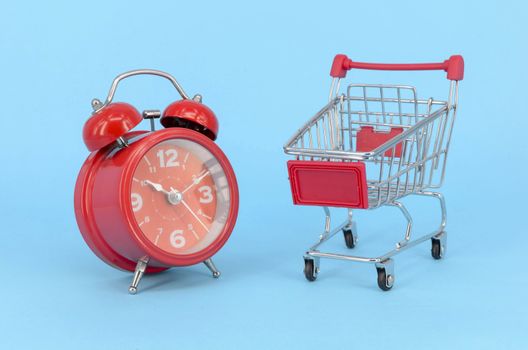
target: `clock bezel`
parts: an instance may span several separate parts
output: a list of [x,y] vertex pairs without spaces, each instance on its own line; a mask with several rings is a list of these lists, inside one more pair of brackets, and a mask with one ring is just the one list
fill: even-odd
[[[170,266],[185,266],[200,263],[212,257],[226,242],[235,226],[238,210],[238,188],[234,172],[229,161],[221,149],[210,139],[196,131],[180,128],[171,128],[154,132],[142,138],[141,143],[129,156],[126,167],[123,171],[119,197],[122,204],[121,210],[130,230],[130,235],[147,254],[150,258]],[[176,254],[170,253],[158,247],[148,239],[139,226],[132,209],[131,199],[132,183],[137,166],[147,152],[160,143],[172,139],[184,139],[195,143],[207,149],[218,162],[224,172],[228,183],[230,202],[228,216],[225,224],[218,236],[206,247],[196,252],[188,254]]]

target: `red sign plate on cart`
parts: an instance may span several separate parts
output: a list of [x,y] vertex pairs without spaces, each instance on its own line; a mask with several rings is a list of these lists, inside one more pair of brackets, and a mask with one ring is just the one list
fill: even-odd
[[[376,131],[373,127],[369,126],[362,126],[357,135],[357,141],[356,152],[367,152],[371,151],[400,134],[403,132],[403,128],[393,128],[388,132],[384,132]],[[391,148],[383,154],[387,157],[401,157],[402,151],[402,143],[398,143],[395,148]]]
[[294,205],[312,205],[353,208],[368,208],[368,196],[366,179],[365,164],[360,162],[340,162],[318,161],[304,161],[292,160],[287,163]]

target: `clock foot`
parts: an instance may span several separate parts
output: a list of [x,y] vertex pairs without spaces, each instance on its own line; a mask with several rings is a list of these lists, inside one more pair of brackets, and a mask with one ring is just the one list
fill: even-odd
[[136,294],[139,283],[146,269],[149,259],[148,257],[144,257],[140,259],[139,259],[136,266],[132,282],[128,290],[130,294]]
[[210,271],[211,271],[214,278],[218,278],[220,276],[220,272],[217,269],[215,265],[212,260],[213,259],[208,259],[204,261],[204,263]]

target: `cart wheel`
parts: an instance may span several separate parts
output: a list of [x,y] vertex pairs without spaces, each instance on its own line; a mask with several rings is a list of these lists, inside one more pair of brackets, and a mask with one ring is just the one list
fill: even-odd
[[312,282],[316,280],[317,274],[315,268],[314,260],[312,259],[304,259],[305,262],[304,273],[307,280]]
[[384,291],[389,291],[393,286],[394,280],[394,276],[390,274],[388,276],[385,268],[381,268],[377,267],[377,274],[378,276],[377,281],[379,288],[383,290]]
[[431,238],[432,243],[431,254],[434,259],[438,260],[444,257],[441,241],[438,239]]
[[354,236],[351,229],[343,229],[344,239],[345,237],[345,243],[347,247],[347,248],[351,249],[355,247],[356,242],[355,241]]

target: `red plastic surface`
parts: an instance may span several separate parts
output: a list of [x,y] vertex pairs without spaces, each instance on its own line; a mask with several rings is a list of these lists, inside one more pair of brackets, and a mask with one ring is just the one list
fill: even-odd
[[[357,142],[356,147],[356,152],[367,152],[371,151],[375,149],[389,140],[403,132],[403,128],[392,128],[389,132],[377,131],[371,126],[362,126],[360,130],[357,132],[356,141]],[[402,144],[398,143],[395,150],[394,155],[396,157],[401,157],[402,149]],[[384,153],[385,156],[391,157],[394,154],[391,148]]]
[[462,80],[464,75],[464,61],[462,55],[452,55],[449,59],[439,63],[398,64],[365,63],[353,61],[343,54],[339,54],[335,56],[331,69],[330,75],[335,78],[345,78],[347,70],[356,69],[379,70],[392,70],[396,71],[409,70],[444,70],[447,74],[447,78],[450,80]]
[[368,195],[365,168],[365,164],[360,162],[346,162],[304,161],[292,160],[287,162],[293,200],[294,204],[301,205],[312,205],[353,208],[368,208]]
[[349,60],[347,56],[343,54],[337,54],[334,59],[333,62],[331,69],[330,75],[335,78],[342,78],[346,77],[346,74],[348,70],[345,63]]
[[83,140],[88,149],[92,152],[100,149],[112,143],[136,126],[142,121],[142,117],[138,110],[131,105],[126,103],[118,102],[110,104],[91,116],[86,122],[83,128]]
[[[148,272],[158,272],[172,266],[182,266],[195,264],[204,261],[216,253],[226,242],[234,228],[238,211],[238,189],[235,175],[227,158],[217,145],[207,137],[197,132],[181,128],[170,128],[151,133],[133,143],[128,147],[120,150],[112,156],[107,155],[113,150],[107,147],[91,154],[81,169],[75,189],[75,211],[79,228],[86,242],[98,257],[112,266],[133,272],[138,259],[146,255],[150,257]],[[184,255],[176,255],[168,254],[146,239],[140,230],[132,210],[130,191],[134,170],[146,151],[160,142],[174,138],[187,139],[206,147],[217,159],[225,172],[230,190],[231,205],[224,228],[213,243],[196,253]]]
[[200,131],[213,140],[215,140],[218,134],[219,128],[217,117],[211,109],[202,103],[187,99],[183,100],[177,101],[169,105],[164,111],[160,121],[164,127],[171,127],[178,126],[175,119],[183,119],[200,125],[205,129]]
[[447,78],[450,80],[457,80],[455,81],[463,80],[464,74],[464,60],[462,56],[460,55],[452,55],[447,62]]
[[[94,176],[102,161],[105,157],[108,150],[102,150],[100,151],[91,153],[83,165],[79,173],[75,187],[74,200],[75,213],[78,226],[85,241],[92,251],[102,260],[109,265],[115,268],[128,271],[134,271],[136,266],[137,262],[128,259],[118,253],[108,244],[96,225],[96,222],[93,216],[92,199],[92,193]],[[146,273],[156,273],[166,270],[167,268],[147,266]],[[125,135],[126,138],[133,133],[137,135],[141,132],[136,131]]]

